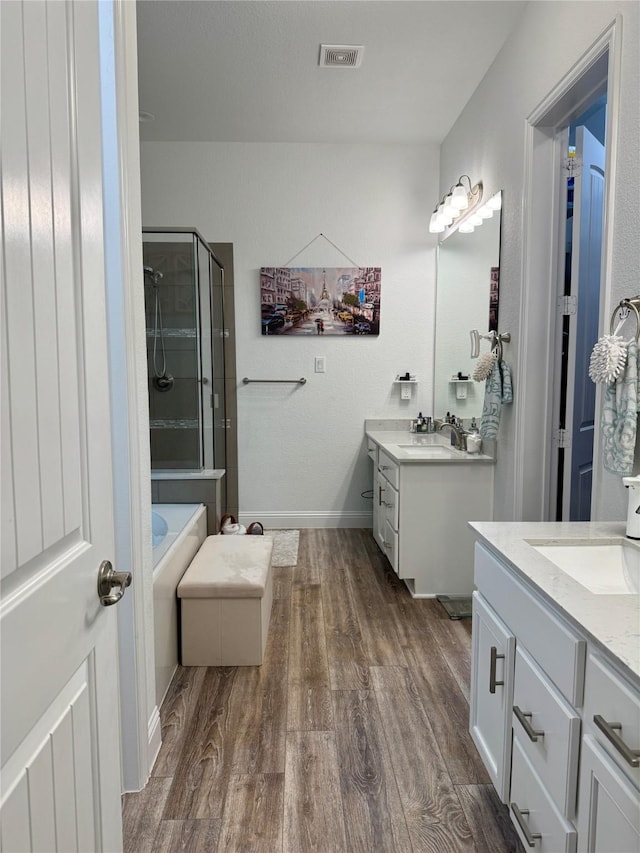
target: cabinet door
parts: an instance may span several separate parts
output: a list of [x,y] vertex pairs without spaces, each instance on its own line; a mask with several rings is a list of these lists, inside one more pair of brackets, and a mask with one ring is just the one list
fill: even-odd
[[508,802],[511,758],[511,717],[513,697],[515,638],[476,590],[473,594],[472,662],[470,716],[470,733],[499,796],[503,802]]
[[591,735],[583,737],[580,767],[578,822],[578,853],[638,853],[640,849],[640,794],[605,753]]

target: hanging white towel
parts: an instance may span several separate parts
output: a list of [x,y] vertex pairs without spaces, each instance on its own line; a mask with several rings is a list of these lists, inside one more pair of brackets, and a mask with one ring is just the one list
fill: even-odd
[[481,437],[485,439],[493,439],[497,438],[502,405],[512,403],[513,399],[512,381],[510,368],[506,362],[497,360],[486,382],[483,409],[479,430]]
[[615,381],[610,383],[605,391],[601,422],[603,442],[603,464],[606,470],[618,475],[627,476],[633,473],[633,467],[637,430],[638,400],[638,343],[633,339],[628,345],[627,357],[624,371]]

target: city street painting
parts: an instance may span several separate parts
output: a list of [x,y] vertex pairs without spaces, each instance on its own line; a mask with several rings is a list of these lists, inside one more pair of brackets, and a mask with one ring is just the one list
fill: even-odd
[[380,308],[381,267],[319,268],[290,267],[280,268],[265,268],[260,269],[261,331],[264,335],[296,336],[325,335],[341,336],[350,335],[379,335]]

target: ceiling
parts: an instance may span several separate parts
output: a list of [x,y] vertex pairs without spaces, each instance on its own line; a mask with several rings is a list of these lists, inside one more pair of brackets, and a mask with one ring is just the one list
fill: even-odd
[[[140,123],[141,139],[160,141],[387,143],[441,143],[521,16],[525,3],[483,0],[197,0],[137,0],[140,110],[153,114],[156,120]],[[364,58],[360,68],[319,68],[319,44],[364,44]]]

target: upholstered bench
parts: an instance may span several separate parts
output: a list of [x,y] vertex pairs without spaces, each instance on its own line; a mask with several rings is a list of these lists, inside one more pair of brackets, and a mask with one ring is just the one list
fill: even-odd
[[272,583],[271,558],[273,543],[270,537],[247,535],[212,535],[205,540],[178,585],[177,593],[181,601],[181,634],[182,642],[181,661],[184,666],[218,666],[261,665],[264,656],[272,602]]

